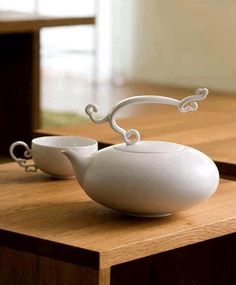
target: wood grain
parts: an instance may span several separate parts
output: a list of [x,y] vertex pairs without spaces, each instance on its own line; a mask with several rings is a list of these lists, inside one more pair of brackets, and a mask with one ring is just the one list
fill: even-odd
[[14,163],[0,165],[0,200],[1,204],[0,213],[0,244],[6,246],[62,261],[98,269],[105,269],[114,265],[188,245],[233,233],[236,229],[236,209],[235,205],[236,193],[236,182],[232,181],[222,180],[218,190],[209,200],[193,208],[165,218],[157,219],[145,219],[126,216],[99,205],[91,200],[81,189],[74,179],[62,180],[54,180],[39,172],[35,173],[26,173]]
[[204,285],[215,284],[223,285],[224,284],[235,284],[236,282],[235,268],[236,256],[236,234],[233,234],[195,244],[148,257],[125,263],[112,267],[111,274],[111,285],[128,284],[142,285],[145,284],[156,284],[160,285],[171,284],[179,285],[188,284]]
[[0,284],[3,285],[28,284],[41,285],[47,285],[45,284],[56,285],[67,284],[74,285],[78,284],[89,285],[105,285],[110,284],[110,273],[109,269],[105,270],[98,270],[69,263],[64,262],[50,258],[16,250],[4,247],[0,247]]

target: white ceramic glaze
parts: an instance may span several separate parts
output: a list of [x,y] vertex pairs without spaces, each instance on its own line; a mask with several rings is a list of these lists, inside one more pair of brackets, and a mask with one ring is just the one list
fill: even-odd
[[[176,105],[181,112],[192,111],[196,110],[198,106],[196,101],[205,99],[208,93],[207,88],[202,88],[195,91],[195,95],[187,97],[180,101],[172,98],[157,96],[142,96],[132,97],[124,100],[115,105],[106,117],[101,119],[96,118],[94,113],[98,111],[98,107],[90,104],[86,108],[86,112],[94,122],[99,123],[108,121],[113,129],[123,136],[125,143],[112,146],[101,150],[89,157],[84,157],[72,150],[63,151],[73,165],[76,177],[78,181],[88,195],[94,200],[103,205],[112,209],[132,215],[148,217],[168,215],[191,207],[207,199],[216,191],[219,181],[219,175],[217,167],[211,159],[201,152],[190,147],[169,142],[155,141],[140,141],[140,136],[138,131],[133,129],[126,131],[117,125],[114,116],[119,109],[129,104],[148,103],[156,103]],[[136,135],[134,141],[129,137],[132,135]]]
[[[66,151],[64,152],[71,161],[78,181],[86,193],[95,201],[107,207],[126,213],[139,216],[162,216],[186,209],[205,200],[209,197],[216,191],[219,180],[219,174],[217,168],[211,159],[201,152],[193,148],[173,143],[157,141],[153,142],[146,141],[142,141],[131,147],[138,146],[131,150],[124,144],[117,145],[106,148],[87,158],[81,156],[73,150]],[[140,151],[143,147],[144,151]]]
[[[97,151],[98,147],[97,142],[94,140],[87,138],[75,136],[46,136],[33,139],[31,145],[31,149],[25,142],[19,141],[15,142],[11,145],[9,150],[12,158],[14,160],[22,167],[28,172],[34,172],[38,169],[51,176],[61,178],[73,177],[74,173],[71,164],[61,151],[64,150],[72,149],[81,155],[89,156]],[[14,149],[19,145],[23,146],[26,150],[24,153],[25,158],[17,158],[14,153]],[[30,159],[28,158],[33,158],[33,163],[28,163],[26,159]]]

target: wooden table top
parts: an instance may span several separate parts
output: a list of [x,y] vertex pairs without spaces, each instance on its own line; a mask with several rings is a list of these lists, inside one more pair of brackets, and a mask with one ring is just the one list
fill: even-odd
[[84,25],[95,24],[95,16],[73,16],[69,17],[59,16],[52,16],[40,14],[32,13],[27,13],[12,11],[0,11],[0,33],[20,32],[33,31],[37,31],[41,28],[46,27],[56,26],[75,25]]
[[[118,120],[118,123],[125,129],[135,128],[140,132],[142,140],[155,140],[170,141],[191,146],[202,151],[212,158],[215,161],[236,165],[236,112],[212,112],[199,110],[195,112],[186,113],[182,114],[175,110],[176,111],[158,114],[160,113],[127,118]],[[93,123],[87,123],[89,124],[67,126],[37,130],[36,135],[75,135],[89,137],[95,139],[101,143],[107,145],[115,144],[123,142],[121,136],[112,130],[108,123],[98,125]]]
[[60,180],[52,179],[38,171],[37,173],[26,173],[14,163],[0,164],[0,245],[10,247],[53,258],[95,268],[107,268],[113,265],[155,254],[183,246],[236,232],[236,209],[235,205],[236,195],[236,181],[221,180],[218,190],[210,199],[191,209],[163,218],[137,218],[124,215],[108,209],[92,201],[82,190],[74,179]]

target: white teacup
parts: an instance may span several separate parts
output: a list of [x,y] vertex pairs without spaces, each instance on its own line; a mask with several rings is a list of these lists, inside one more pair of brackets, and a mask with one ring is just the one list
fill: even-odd
[[[89,138],[74,136],[45,136],[33,139],[31,145],[31,149],[25,142],[21,141],[14,142],[10,147],[9,151],[12,158],[14,160],[22,167],[25,168],[25,172],[35,172],[38,168],[45,173],[54,177],[63,178],[73,177],[74,173],[70,162],[65,156],[62,152],[62,150],[71,149],[78,151],[81,155],[89,156],[97,151],[98,147],[97,141]],[[14,148],[19,145],[23,146],[26,150],[24,153],[25,158],[17,158],[14,153]],[[27,158],[33,158],[33,164],[27,163]]]

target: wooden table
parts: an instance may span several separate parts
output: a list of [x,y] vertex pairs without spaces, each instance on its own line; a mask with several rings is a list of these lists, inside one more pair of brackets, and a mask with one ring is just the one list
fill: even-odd
[[122,284],[217,284],[231,284],[235,284],[236,278],[234,273],[236,250],[235,236],[236,226],[236,181],[221,180],[218,190],[209,200],[193,208],[168,217],[148,219],[129,217],[108,209],[92,201],[82,190],[74,179],[60,180],[51,179],[39,171],[35,173],[26,173],[14,163],[0,164],[0,284]]
[[[118,120],[119,124],[125,129],[135,128],[140,132],[142,140],[159,140],[170,141],[191,146],[205,153],[213,159],[221,169],[223,174],[236,176],[236,112],[212,111],[203,111],[199,109],[199,111],[182,114],[176,111],[139,116],[122,119]],[[36,135],[75,135],[89,137],[97,140],[103,146],[114,144],[123,142],[121,136],[114,132],[107,123],[99,125],[92,123],[81,125],[76,125],[53,128],[45,129],[36,131]]]
[[40,80],[39,51],[40,47],[39,32],[41,28],[48,27],[71,25],[89,25],[95,23],[95,17],[59,17],[25,13],[5,11],[0,11],[0,103],[1,108],[0,113],[1,129],[0,154],[7,154],[9,146],[13,141],[19,140],[30,141],[34,130],[39,127],[39,108]]

